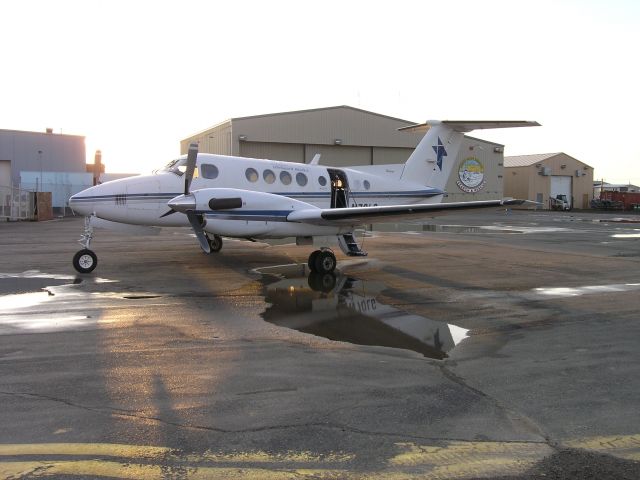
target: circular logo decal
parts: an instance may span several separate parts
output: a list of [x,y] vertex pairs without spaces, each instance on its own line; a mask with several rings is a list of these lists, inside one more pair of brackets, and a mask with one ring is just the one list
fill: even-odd
[[468,193],[476,193],[483,189],[485,185],[484,176],[484,168],[481,162],[476,157],[468,157],[460,165],[458,173],[459,178],[456,183],[460,189]]

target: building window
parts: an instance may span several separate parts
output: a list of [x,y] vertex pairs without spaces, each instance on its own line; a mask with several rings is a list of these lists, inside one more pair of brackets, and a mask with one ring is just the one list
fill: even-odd
[[301,173],[297,173],[296,178],[296,182],[297,182],[299,186],[304,186],[306,185],[308,181],[307,176],[303,173],[299,172]]
[[217,178],[219,174],[219,170],[218,169],[215,165],[210,164],[206,164],[202,163],[200,167],[200,171],[203,178],[210,179],[215,179]]
[[247,180],[248,180],[253,183],[257,182],[257,181],[259,177],[258,173],[255,169],[251,168],[248,168],[245,173]]
[[286,171],[282,171],[280,174],[280,180],[284,185],[288,185],[291,184],[292,180],[291,174],[290,173]]
[[327,180],[326,177],[322,176],[321,175],[318,179],[318,183],[322,186],[325,186],[327,184]]
[[263,172],[263,177],[264,181],[268,184],[273,184],[275,181],[276,177],[273,171],[268,169]]

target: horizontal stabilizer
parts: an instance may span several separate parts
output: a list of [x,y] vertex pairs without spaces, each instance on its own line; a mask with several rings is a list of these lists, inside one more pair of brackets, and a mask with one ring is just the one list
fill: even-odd
[[415,132],[425,132],[435,125],[444,125],[457,132],[464,133],[480,129],[489,129],[506,128],[523,127],[540,126],[539,122],[531,121],[496,121],[492,120],[486,121],[452,121],[448,120],[442,121],[437,121],[427,121],[426,123],[407,126],[399,128],[398,131]]

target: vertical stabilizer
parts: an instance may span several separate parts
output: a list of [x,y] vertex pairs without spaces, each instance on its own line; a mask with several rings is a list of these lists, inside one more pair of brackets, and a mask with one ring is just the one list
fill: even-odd
[[510,128],[514,127],[539,126],[539,123],[530,121],[429,121],[424,124],[416,125],[401,128],[398,130],[414,132],[427,132],[405,164],[401,179],[407,181],[418,183],[439,189],[444,191],[452,170],[457,162],[459,150],[465,133],[477,129]]
[[426,124],[407,128],[412,131],[426,131],[425,135],[407,161],[400,179],[427,185],[436,189],[444,190],[454,164],[457,158],[464,134],[453,129],[438,121],[431,121]]

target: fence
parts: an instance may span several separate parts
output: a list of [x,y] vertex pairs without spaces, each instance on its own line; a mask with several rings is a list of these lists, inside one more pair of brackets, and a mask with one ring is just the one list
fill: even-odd
[[34,218],[35,207],[34,202],[34,192],[28,190],[4,186],[0,186],[0,219],[13,220],[29,220]]

